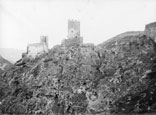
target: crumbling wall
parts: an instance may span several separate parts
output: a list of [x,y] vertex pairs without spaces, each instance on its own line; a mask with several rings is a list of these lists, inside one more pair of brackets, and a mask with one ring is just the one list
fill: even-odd
[[40,39],[40,43],[30,44],[27,46],[27,55],[26,53],[27,57],[29,57],[35,58],[35,57],[46,52],[47,54],[48,50],[48,40],[47,36],[41,36]]
[[68,39],[64,39],[62,42],[62,46],[66,47],[73,46],[80,46],[83,42],[83,38],[81,37],[76,37],[74,38]]
[[145,34],[150,37],[156,42],[156,22],[148,24],[145,26]]
[[46,44],[42,43],[37,43],[39,44],[32,44],[28,45],[27,50],[27,57],[30,57],[35,58],[36,56],[46,52],[48,52],[48,46],[47,48]]

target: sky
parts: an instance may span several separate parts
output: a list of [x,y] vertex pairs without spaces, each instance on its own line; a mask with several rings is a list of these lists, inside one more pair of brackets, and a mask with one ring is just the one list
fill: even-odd
[[36,43],[40,42],[40,36],[44,35],[48,36],[49,44],[50,49],[55,45],[60,44],[63,39],[67,38],[68,26],[68,19],[75,19],[80,21],[81,29],[81,35],[84,39],[84,43],[93,43],[96,45],[110,38],[127,31],[143,31],[146,24],[156,21],[156,0],[0,0],[0,48],[12,48],[26,50],[27,45],[32,43]]

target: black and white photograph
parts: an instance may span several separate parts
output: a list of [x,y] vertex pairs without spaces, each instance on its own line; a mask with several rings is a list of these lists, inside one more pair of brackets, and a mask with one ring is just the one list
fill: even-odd
[[0,115],[156,115],[156,0],[0,0]]

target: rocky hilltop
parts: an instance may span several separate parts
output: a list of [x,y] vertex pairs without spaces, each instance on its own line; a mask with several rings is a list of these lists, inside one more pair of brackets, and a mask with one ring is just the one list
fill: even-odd
[[48,54],[44,54],[32,60],[25,58],[20,63],[16,64],[8,70],[3,72],[0,76],[2,80],[0,83],[1,88],[0,107],[0,112],[4,114],[35,114],[58,115],[83,115],[111,113],[125,113],[148,113],[155,112],[156,108],[156,83],[155,85],[156,79],[156,44],[152,37],[144,32],[126,32],[115,37],[103,43],[96,46],[93,44],[81,44],[77,42],[77,38],[67,40],[51,49]]

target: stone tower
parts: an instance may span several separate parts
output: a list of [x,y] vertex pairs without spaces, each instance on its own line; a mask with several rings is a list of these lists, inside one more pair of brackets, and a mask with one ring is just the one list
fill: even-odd
[[68,20],[68,38],[71,38],[80,37],[80,21],[72,20]]
[[64,39],[61,44],[65,47],[74,46],[81,46],[79,45],[83,44],[83,37],[80,36],[80,21],[72,20],[68,20],[68,34],[67,39]]
[[48,36],[40,36],[40,43],[44,43],[48,48]]

